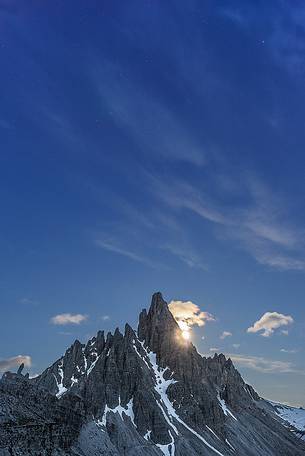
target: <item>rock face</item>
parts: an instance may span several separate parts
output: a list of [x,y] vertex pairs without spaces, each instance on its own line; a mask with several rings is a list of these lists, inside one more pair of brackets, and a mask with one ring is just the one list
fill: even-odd
[[23,377],[20,373],[16,374],[6,373],[0,382],[0,455],[22,454],[47,455],[51,454],[55,448],[58,454],[66,454],[79,433],[81,428],[84,416],[83,404],[75,397],[63,398],[62,402],[46,390],[42,389],[31,383],[27,377]]
[[101,331],[84,345],[76,340],[63,356],[36,378],[31,380],[21,374],[21,370],[16,374],[6,373],[0,382],[0,456],[34,455],[95,456],[101,455],[156,456],[236,455],[245,456],[292,456],[305,455],[305,442],[297,439],[274,415],[272,405],[264,406],[265,401],[259,397],[252,387],[246,384],[230,360],[223,355],[216,355],[212,358],[201,357],[192,343],[183,340],[180,329],[159,292],[153,295],[149,311],[143,310],[140,315],[137,333],[127,324],[123,335],[119,330],[106,335]]

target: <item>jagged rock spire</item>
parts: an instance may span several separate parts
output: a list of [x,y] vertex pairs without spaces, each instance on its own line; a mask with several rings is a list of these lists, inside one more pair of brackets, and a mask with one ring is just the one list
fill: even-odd
[[25,366],[24,363],[21,363],[17,371],[17,375],[22,375],[22,372]]
[[179,327],[173,316],[169,310],[167,302],[163,298],[161,293],[159,292],[153,294],[150,308],[148,313],[144,308],[139,317],[138,333],[139,339],[145,342],[146,346],[160,358],[170,348],[180,331]]

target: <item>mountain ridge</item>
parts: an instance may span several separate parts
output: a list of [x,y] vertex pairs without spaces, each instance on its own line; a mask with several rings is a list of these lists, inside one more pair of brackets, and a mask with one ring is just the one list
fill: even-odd
[[[180,329],[161,293],[154,293],[148,313],[144,308],[140,314],[137,332],[127,323],[123,334],[117,328],[113,334],[100,331],[84,345],[77,340],[66,350],[65,354],[34,379],[28,379],[20,374],[5,374],[0,383],[3,398],[18,396],[26,389],[33,412],[29,418],[25,410],[20,411],[15,403],[5,409],[6,399],[0,401],[0,416],[4,417],[0,424],[0,432],[4,433],[7,448],[0,446],[0,456],[23,454],[46,454],[90,456],[105,455],[189,456],[202,455],[296,456],[305,454],[305,443],[299,440],[277,420],[253,388],[245,383],[231,361],[221,354],[210,358],[202,357],[191,342],[186,341],[182,338]],[[20,414],[24,422],[31,422],[39,413],[39,402],[43,411],[49,403],[55,433],[54,438],[49,437],[47,448],[39,447],[39,442],[25,443],[26,435],[16,433]],[[48,436],[52,435],[49,422],[42,421],[40,430],[48,429]],[[10,420],[6,410],[11,407]],[[15,437],[13,443],[9,433]]]

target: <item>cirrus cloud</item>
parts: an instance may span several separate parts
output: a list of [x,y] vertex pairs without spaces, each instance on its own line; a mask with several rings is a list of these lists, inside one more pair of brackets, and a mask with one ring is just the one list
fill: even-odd
[[290,362],[281,361],[268,359],[263,357],[256,356],[242,355],[230,354],[226,354],[227,357],[230,357],[234,364],[242,367],[255,370],[262,373],[272,374],[273,373],[297,373],[303,375],[305,374],[305,372],[301,370],[296,367]]
[[194,326],[199,326],[201,327],[205,325],[206,321],[213,321],[216,319],[210,313],[202,311],[201,310],[198,305],[190,301],[176,301],[172,300],[168,305],[169,309],[178,323],[185,322],[189,327]]
[[274,332],[274,330],[282,326],[286,326],[293,323],[293,319],[290,315],[286,315],[276,312],[266,312],[263,316],[250,327],[247,330],[248,333],[257,333],[261,331],[260,335],[264,337],[270,337]]
[[50,322],[55,325],[63,325],[74,324],[78,325],[83,322],[87,320],[88,316],[83,314],[79,314],[63,313],[64,314],[60,314],[53,316],[50,320]]

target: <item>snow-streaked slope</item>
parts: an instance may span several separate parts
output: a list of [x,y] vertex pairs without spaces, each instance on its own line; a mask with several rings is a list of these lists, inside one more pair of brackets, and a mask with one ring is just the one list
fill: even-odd
[[226,416],[228,415],[232,417],[236,422],[237,420],[237,419],[229,409],[224,400],[220,398],[220,395],[218,391],[217,398],[218,400],[223,411],[223,412]]
[[57,385],[58,391],[56,395],[59,398],[64,394],[66,393],[67,389],[63,384],[64,377],[63,366],[63,358],[58,366],[58,373],[60,377],[60,384],[58,381],[55,375],[54,376],[55,380]]
[[[137,342],[141,345],[150,363],[155,379],[155,390],[160,397],[160,402],[157,402],[166,420],[176,435],[179,435],[177,428],[174,424],[174,419],[183,426],[200,440],[210,449],[219,456],[225,456],[213,446],[205,439],[181,419],[174,408],[167,395],[167,390],[170,385],[177,382],[172,378],[165,380],[164,375],[168,368],[162,368],[158,366],[156,359],[156,354],[152,352],[148,352],[143,343],[138,340]],[[172,440],[170,444],[164,445],[157,445],[161,450],[165,456],[174,456],[175,452],[175,441],[171,431],[169,431]],[[143,358],[136,349],[137,354],[143,359]],[[135,348],[135,343],[133,340],[134,346]]]
[[302,432],[305,432],[305,409],[293,407],[274,402],[270,401],[269,401],[273,407],[275,412],[278,416],[297,429]]

